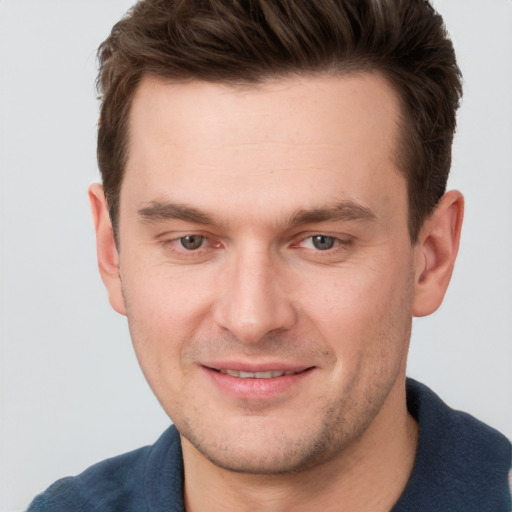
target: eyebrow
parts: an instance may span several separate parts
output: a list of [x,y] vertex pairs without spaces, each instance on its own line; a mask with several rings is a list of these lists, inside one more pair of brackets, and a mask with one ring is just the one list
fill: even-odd
[[312,223],[344,221],[373,221],[377,220],[377,216],[373,210],[350,200],[345,200],[333,206],[319,208],[299,210],[292,215],[289,224],[293,226]]
[[[345,200],[332,206],[321,207],[312,209],[302,209],[298,210],[291,215],[287,223],[290,226],[294,226],[313,223],[325,222],[348,221],[375,221],[377,217],[373,210],[350,200]],[[215,217],[203,211],[193,207],[182,204],[156,201],[153,201],[138,210],[138,214],[144,221],[149,223],[170,220],[179,220],[199,224],[208,225],[221,224]]]
[[145,222],[155,222],[169,220],[178,220],[200,224],[210,225],[215,224],[215,219],[206,213],[196,208],[181,204],[155,201],[153,201],[138,210],[138,214]]

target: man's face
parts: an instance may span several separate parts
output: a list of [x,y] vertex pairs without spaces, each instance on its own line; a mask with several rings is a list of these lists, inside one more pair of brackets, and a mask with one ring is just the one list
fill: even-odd
[[130,121],[129,157],[121,192],[119,219],[119,259],[122,294],[110,293],[115,308],[127,314],[135,351],[150,386],[184,438],[184,450],[197,450],[217,465],[242,472],[273,473],[306,468],[339,455],[373,427],[389,425],[405,406],[403,387],[414,287],[414,251],[408,235],[406,182],[396,166],[399,107],[394,91],[377,75],[290,78],[247,88],[205,83],[169,84],[153,79],[143,81],[134,98]]

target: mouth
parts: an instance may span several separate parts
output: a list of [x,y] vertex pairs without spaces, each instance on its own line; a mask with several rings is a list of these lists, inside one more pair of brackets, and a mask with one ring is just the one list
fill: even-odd
[[222,374],[231,375],[229,376],[245,379],[251,378],[252,379],[268,379],[297,374],[305,370],[279,370],[261,371],[251,372],[239,370],[227,369],[219,369],[218,372]]
[[224,395],[229,396],[246,401],[259,402],[277,398],[293,396],[300,389],[304,390],[304,382],[313,374],[316,367],[312,366],[295,366],[283,364],[261,365],[249,365],[233,363],[221,364],[201,365],[212,384]]

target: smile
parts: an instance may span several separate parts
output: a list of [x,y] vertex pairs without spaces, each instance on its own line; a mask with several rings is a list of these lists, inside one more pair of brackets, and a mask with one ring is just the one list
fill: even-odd
[[206,365],[201,365],[205,373],[218,390],[224,395],[247,401],[262,403],[280,396],[284,397],[292,393],[298,392],[298,387],[302,381],[312,375],[316,367],[311,367],[295,365],[270,363],[257,365],[255,364],[226,362]]
[[299,371],[268,371],[250,372],[242,371],[227,369],[220,369],[219,372],[225,374],[235,377],[246,379],[250,378],[253,379],[269,379],[299,373]]

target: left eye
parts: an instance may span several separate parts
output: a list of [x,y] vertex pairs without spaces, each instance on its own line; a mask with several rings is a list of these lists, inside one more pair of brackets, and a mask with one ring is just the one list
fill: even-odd
[[206,237],[199,235],[189,235],[180,238],[179,240],[182,247],[190,251],[198,249],[203,245],[204,239]]
[[319,234],[307,238],[303,241],[302,245],[309,248],[313,248],[318,250],[323,251],[331,249],[336,245],[337,239],[333,237],[325,235]]

